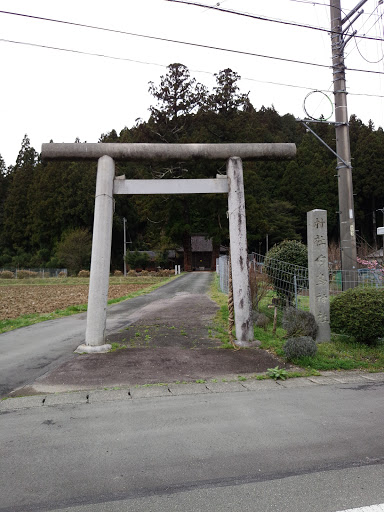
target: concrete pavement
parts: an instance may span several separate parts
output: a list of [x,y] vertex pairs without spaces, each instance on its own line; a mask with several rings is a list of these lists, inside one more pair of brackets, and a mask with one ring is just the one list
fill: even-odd
[[15,395],[110,387],[127,387],[137,384],[164,383],[203,380],[229,374],[239,375],[262,372],[277,365],[287,367],[291,366],[266,351],[256,349],[238,350],[218,350],[222,342],[215,337],[210,326],[219,307],[206,295],[213,278],[213,273],[202,272],[184,275],[149,294],[125,301],[108,308],[107,325],[107,343],[117,342],[129,347],[125,350],[104,354],[73,355],[73,351],[84,341],[86,315],[82,314],[39,324],[0,335],[0,396]]
[[143,385],[137,385],[130,387],[119,387],[107,389],[92,389],[88,387],[80,391],[68,391],[68,386],[59,387],[56,392],[44,393],[35,383],[35,390],[37,394],[6,399],[0,402],[0,412],[39,407],[47,407],[56,405],[85,404],[125,401],[147,398],[164,397],[170,398],[175,396],[226,393],[244,393],[249,392],[276,391],[284,389],[307,388],[315,388],[319,386],[347,384],[356,386],[379,385],[384,383],[384,372],[377,373],[324,371],[320,376],[306,377],[275,381],[271,379],[258,379],[252,374],[241,376],[242,381],[237,374],[228,374],[219,376],[206,382],[172,383],[168,384],[164,383]]
[[383,472],[384,452],[384,381],[383,374],[356,375],[327,373],[320,378],[297,379],[276,383],[271,380],[141,387],[128,390],[106,390],[9,399],[0,403],[0,459],[4,469],[0,473],[0,512],[68,510],[72,512],[131,511],[231,511],[332,512],[384,502]]
[[[50,372],[62,364],[75,358],[74,350],[85,340],[86,318],[86,313],[40,323],[31,326],[0,334],[0,397],[5,396],[11,391],[17,388],[32,384],[37,378]],[[117,332],[135,322],[140,316],[140,311],[151,304],[166,300],[182,292],[198,294],[205,294],[212,279],[212,273],[195,273],[182,276],[148,294],[137,297],[108,307],[106,333],[112,333]]]

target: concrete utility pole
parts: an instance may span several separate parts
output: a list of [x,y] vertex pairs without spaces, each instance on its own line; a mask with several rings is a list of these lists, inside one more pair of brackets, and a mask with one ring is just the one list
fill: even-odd
[[341,260],[343,279],[343,290],[356,286],[355,270],[357,269],[357,259],[353,192],[352,173],[347,105],[347,99],[344,58],[344,48],[350,37],[345,40],[344,35],[349,26],[344,32],[342,27],[367,0],[362,0],[347,16],[342,18],[340,0],[330,0],[331,31],[334,93],[335,103],[336,138],[337,168],[338,183]]

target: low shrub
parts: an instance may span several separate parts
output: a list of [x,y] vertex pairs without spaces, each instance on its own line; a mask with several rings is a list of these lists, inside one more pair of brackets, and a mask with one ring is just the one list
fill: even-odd
[[80,277],[90,277],[90,271],[86,270],[80,270],[77,276]]
[[[283,299],[287,305],[292,305],[295,292],[294,267],[292,265],[304,268],[308,267],[307,247],[298,240],[285,240],[278,245],[273,246],[266,256],[264,263],[264,270],[268,276],[278,296]],[[296,285],[300,290],[300,280],[296,280]],[[300,269],[295,269],[299,271]]]
[[317,351],[317,345],[313,338],[309,336],[301,336],[297,337],[292,337],[287,340],[283,347],[283,350],[288,361],[295,359],[302,357],[312,357],[316,355]]
[[58,277],[61,278],[66,278],[67,276],[66,272],[61,271],[60,273],[59,271]]
[[140,274],[140,276],[147,276],[149,275],[149,271],[145,270],[142,270]]
[[123,272],[122,272],[119,270],[115,270],[113,274],[116,277],[121,277],[123,276]]
[[299,310],[292,307],[288,307],[284,311],[282,322],[282,326],[287,332],[287,337],[292,337],[309,336],[315,340],[318,328],[315,318],[313,314],[307,311]]
[[38,272],[31,271],[27,270],[18,270],[16,275],[17,279],[21,279],[36,278],[38,277]]
[[137,276],[137,275],[136,271],[131,269],[132,270],[129,270],[127,275],[131,277],[133,277]]
[[369,345],[373,345],[377,343],[378,338],[384,337],[384,289],[368,288],[354,288],[346,291],[334,298],[330,305],[330,309],[331,329],[335,332],[352,336],[357,341]]
[[13,279],[14,277],[14,272],[5,270],[0,272],[0,279]]

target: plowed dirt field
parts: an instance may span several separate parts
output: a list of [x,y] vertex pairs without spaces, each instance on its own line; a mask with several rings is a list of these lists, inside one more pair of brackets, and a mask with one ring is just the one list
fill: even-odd
[[[18,286],[0,287],[0,320],[15,318],[21,315],[33,313],[48,313],[67,308],[68,306],[84,304],[88,302],[88,285],[40,285],[26,286],[20,285]],[[119,285],[110,285],[109,290],[108,298],[112,299],[121,297],[150,286],[147,284],[123,284]]]

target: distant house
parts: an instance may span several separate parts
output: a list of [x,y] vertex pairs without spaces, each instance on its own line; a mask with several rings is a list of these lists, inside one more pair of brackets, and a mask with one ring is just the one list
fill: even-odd
[[[202,234],[191,235],[192,264],[192,271],[201,270],[216,270],[216,258],[218,258],[220,254],[224,254],[228,253],[228,248],[221,246],[214,247],[214,245],[211,239]],[[181,253],[184,252],[183,248],[179,248],[176,252]]]
[[[206,238],[204,234],[191,235],[191,259],[190,268],[185,268],[184,248],[180,247],[175,250],[168,250],[168,268],[173,268],[176,264],[180,264],[182,269],[187,271],[206,270],[216,270],[216,259],[222,254],[228,254],[228,248],[223,246],[214,246],[212,239]],[[149,262],[146,268],[155,269],[155,263],[157,252],[155,251],[145,250],[147,251],[137,251],[138,254],[147,254],[149,258]]]

